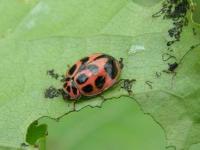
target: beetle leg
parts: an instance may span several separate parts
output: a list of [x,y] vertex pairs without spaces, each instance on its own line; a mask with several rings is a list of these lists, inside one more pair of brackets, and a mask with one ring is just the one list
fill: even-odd
[[73,111],[76,111],[75,105],[76,107],[76,101],[73,101]]
[[121,70],[122,68],[123,70],[124,65],[123,62],[123,58],[120,58],[119,62]]

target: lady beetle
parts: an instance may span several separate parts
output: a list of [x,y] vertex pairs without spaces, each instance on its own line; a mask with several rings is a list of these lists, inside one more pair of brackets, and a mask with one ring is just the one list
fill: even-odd
[[113,57],[109,55],[100,53],[97,53],[83,58],[78,61],[67,71],[63,87],[63,92],[62,94],[64,98],[75,100],[79,99],[82,96],[94,96],[99,94],[106,90],[112,86],[116,83],[120,75],[121,71],[123,67],[122,59],[121,57],[119,61]]

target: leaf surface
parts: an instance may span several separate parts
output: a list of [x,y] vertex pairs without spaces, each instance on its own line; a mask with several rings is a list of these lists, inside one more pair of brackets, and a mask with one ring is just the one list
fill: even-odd
[[[123,57],[125,66],[122,73],[121,78],[135,79],[137,80],[132,89],[134,94],[132,98],[137,101],[145,113],[149,114],[164,128],[167,138],[167,146],[176,146],[178,150],[184,149],[188,149],[191,144],[199,142],[199,99],[200,84],[199,83],[200,66],[199,59],[200,56],[198,43],[200,43],[199,36],[200,34],[198,26],[196,29],[197,34],[195,36],[192,31],[193,26],[190,20],[188,26],[183,28],[180,42],[176,42],[172,47],[173,51],[169,52],[176,57],[177,61],[182,59],[185,54],[187,53],[183,60],[176,70],[176,76],[162,72],[168,69],[168,64],[172,60],[166,61],[162,61],[162,55],[167,52],[168,53],[166,42],[170,39],[167,32],[171,26],[171,21],[160,18],[152,18],[152,14],[161,9],[161,4],[158,0],[150,3],[143,3],[143,1],[119,0],[114,1],[110,0],[104,0],[100,1],[94,0],[78,1],[70,0],[65,1],[61,0],[55,1],[51,0],[35,1],[19,1],[19,3],[31,3],[31,5],[23,6],[19,6],[24,8],[20,14],[22,14],[12,27],[12,32],[2,38],[0,42],[0,73],[0,83],[1,87],[0,102],[1,106],[0,123],[0,145],[8,147],[14,147],[19,148],[21,143],[25,143],[27,129],[31,123],[40,118],[46,116],[53,118],[59,118],[73,110],[73,104],[69,101],[63,101],[61,97],[51,100],[44,98],[44,93],[45,89],[52,85],[58,88],[62,86],[62,83],[47,76],[46,70],[53,69],[60,74],[64,74],[68,64],[71,65],[77,60],[84,56],[96,52],[108,53],[117,58]],[[104,99],[116,98],[122,96],[128,96],[129,93],[117,86],[103,93]],[[76,104],[76,111],[88,105],[93,106],[100,106],[104,100],[99,97],[81,101]],[[8,5],[8,1],[3,1],[9,8],[15,4]],[[0,25],[1,31],[8,26]],[[5,23],[9,26],[10,22],[5,19]],[[189,52],[188,52],[193,45],[196,46]],[[162,75],[157,77],[156,72]],[[17,12],[15,15],[20,16]]]

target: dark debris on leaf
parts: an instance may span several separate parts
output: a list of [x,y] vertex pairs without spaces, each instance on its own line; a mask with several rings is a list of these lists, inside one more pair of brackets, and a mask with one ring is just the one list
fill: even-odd
[[194,49],[200,46],[200,43],[194,45],[192,45],[188,51],[184,54],[178,62],[176,62],[176,61],[172,63],[168,63],[168,69],[167,70],[163,70],[163,72],[168,73],[175,73],[175,69],[181,64],[186,55],[188,55],[188,53],[189,53]]
[[192,31],[193,31],[193,35],[195,35],[196,37],[197,33],[196,30],[193,26]]
[[172,19],[173,23],[173,27],[170,29],[168,31],[169,36],[174,39],[171,41],[167,42],[167,46],[170,46],[175,42],[180,40],[180,37],[182,32],[182,28],[188,24],[188,19],[186,17],[187,12],[190,7],[189,8],[189,4],[188,0],[167,0],[163,2],[161,10],[160,10],[151,16],[154,17],[158,17],[163,16],[163,19]]
[[169,62],[168,67],[169,65],[168,71],[173,72],[174,72],[174,70],[178,67],[178,63],[176,62],[170,64]]
[[153,89],[153,85],[152,87],[153,82],[151,81],[145,81],[145,85],[146,83],[148,85],[150,89]]
[[55,70],[53,69],[49,70],[47,70],[47,75],[48,75],[57,80],[59,77],[59,75],[53,71]]
[[44,94],[45,98],[47,98],[52,99],[61,95],[61,94],[60,90],[55,88],[56,87],[50,86],[49,88],[45,90]]
[[133,83],[137,80],[133,79],[122,79],[123,83],[122,81],[121,88],[122,88],[128,92],[130,96],[132,93],[132,89]]
[[65,76],[64,75],[60,75],[57,73],[56,73],[54,69],[49,69],[51,70],[47,70],[46,74],[47,72],[47,76],[48,75],[52,78],[58,80],[60,78],[61,83],[62,82],[65,82],[66,80]]

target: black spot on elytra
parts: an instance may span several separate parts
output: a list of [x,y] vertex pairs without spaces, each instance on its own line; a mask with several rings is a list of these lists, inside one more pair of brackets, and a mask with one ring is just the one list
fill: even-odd
[[68,85],[66,89],[70,94],[71,90],[70,85],[69,87]]
[[107,58],[107,55],[103,54],[99,56],[94,59],[95,60],[102,58]]
[[72,90],[75,96],[76,94],[77,96],[77,88],[73,86],[72,85]]
[[87,68],[88,69],[93,73],[94,73],[94,74],[98,72],[98,67],[95,65],[88,65]]
[[86,82],[88,79],[88,77],[84,74],[82,74],[78,76],[76,80],[76,81],[78,84],[82,84]]
[[79,68],[78,72],[79,71],[81,71],[85,69],[86,67],[85,63],[84,65],[83,63]]
[[102,58],[114,59],[113,58],[113,57],[109,55],[103,54],[99,56],[94,59],[95,60]]
[[104,68],[105,70],[111,78],[112,79],[113,79],[117,76],[118,70],[118,69],[114,60],[115,59],[108,59],[108,60],[105,65]]
[[76,69],[77,67],[77,65],[75,63],[70,69],[68,73],[70,75],[72,75]]
[[88,93],[92,92],[93,88],[91,84],[89,84],[85,86],[81,89],[86,93]]
[[100,89],[104,86],[105,82],[105,77],[101,76],[98,76],[95,81],[95,86]]
[[87,61],[88,63],[89,57],[85,57],[80,60],[82,63],[83,64],[85,64]]

